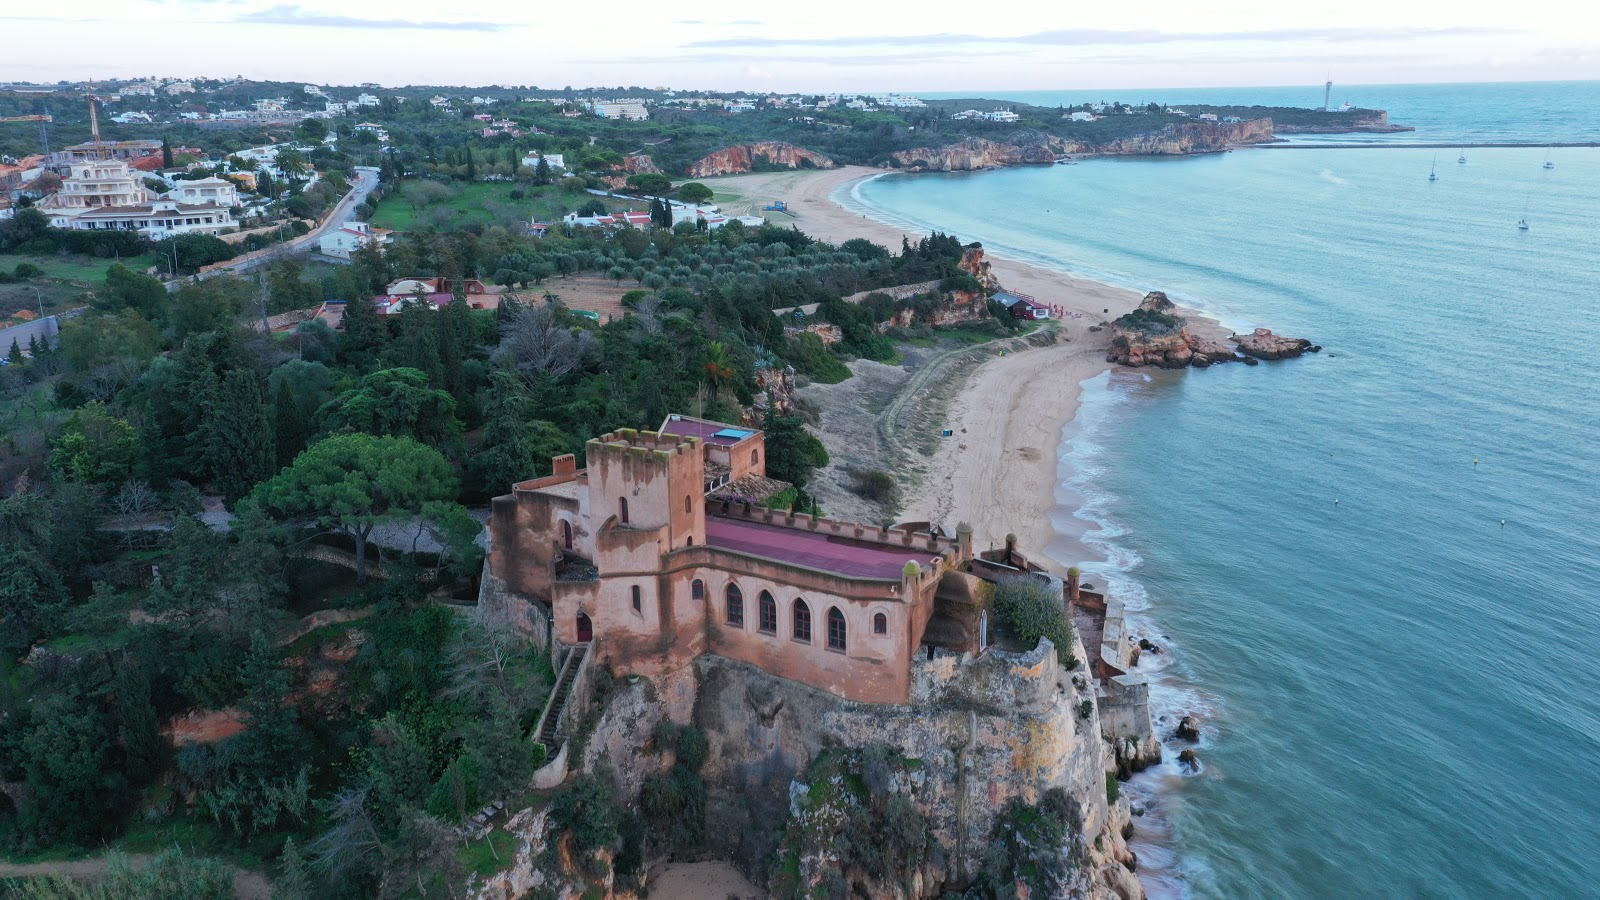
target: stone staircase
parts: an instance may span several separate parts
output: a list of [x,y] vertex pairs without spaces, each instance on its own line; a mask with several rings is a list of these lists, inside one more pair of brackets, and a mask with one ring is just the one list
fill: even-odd
[[553,756],[561,743],[562,737],[559,733],[561,718],[584,660],[589,649],[589,644],[578,644],[568,653],[546,707],[535,727],[534,739],[543,744]]

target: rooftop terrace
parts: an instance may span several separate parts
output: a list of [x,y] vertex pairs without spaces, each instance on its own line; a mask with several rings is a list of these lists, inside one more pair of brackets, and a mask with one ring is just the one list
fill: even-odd
[[712,516],[708,516],[706,522],[706,542],[708,546],[765,558],[849,577],[899,581],[906,562],[915,560],[925,571],[936,557],[935,551],[861,542],[828,534]]
[[696,437],[709,444],[731,446],[757,433],[754,429],[737,428],[723,423],[712,422],[686,416],[672,415],[662,424],[661,433]]

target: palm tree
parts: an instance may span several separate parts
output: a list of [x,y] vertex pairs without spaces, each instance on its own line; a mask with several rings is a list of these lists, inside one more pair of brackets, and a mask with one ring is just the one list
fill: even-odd
[[706,347],[704,368],[707,374],[707,380],[714,395],[720,395],[720,390],[735,377],[735,371],[725,344],[719,341],[712,341]]

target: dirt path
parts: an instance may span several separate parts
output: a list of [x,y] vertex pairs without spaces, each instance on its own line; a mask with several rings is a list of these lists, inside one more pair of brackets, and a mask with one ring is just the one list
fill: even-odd
[[[18,864],[0,862],[0,879],[37,878],[56,875],[78,880],[93,880],[104,876],[109,864],[107,857],[99,856],[85,859]],[[271,900],[272,894],[271,880],[259,873],[235,867],[233,880],[235,896],[241,900]],[[130,863],[137,868],[147,866],[154,858],[154,854],[124,854]]]

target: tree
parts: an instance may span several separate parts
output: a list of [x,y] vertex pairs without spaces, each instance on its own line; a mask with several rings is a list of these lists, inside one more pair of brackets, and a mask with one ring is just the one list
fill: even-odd
[[67,480],[84,483],[119,485],[130,476],[137,450],[134,429],[126,420],[111,415],[101,401],[93,401],[73,413],[64,426],[61,436],[55,441],[49,459],[50,468]]
[[471,145],[467,145],[465,149],[465,160],[464,169],[466,180],[471,181],[475,180],[476,174],[476,168],[472,151]]
[[18,368],[19,369],[26,364],[21,348],[17,340],[14,337],[10,350],[7,355],[7,364]]
[[160,773],[166,754],[156,711],[152,701],[149,680],[144,671],[130,656],[124,656],[118,661],[112,687],[117,723],[117,736],[122,747],[128,779],[135,785],[147,785]]
[[253,486],[272,474],[275,461],[275,440],[255,372],[242,369],[229,370],[221,383],[220,401],[210,412],[205,425],[206,456],[220,492],[230,504],[243,497]]
[[356,433],[328,437],[303,452],[287,469],[255,490],[250,500],[269,513],[284,517],[312,517],[324,528],[353,537],[356,545],[357,581],[364,585],[367,579],[367,540],[376,525],[420,515],[424,502],[454,499],[457,489],[456,476],[442,454],[406,437],[378,436]]
[[558,380],[586,365],[598,352],[598,344],[588,331],[576,329],[561,322],[558,308],[553,303],[519,310],[509,325],[505,327],[501,343],[495,352],[495,358],[508,364],[532,385],[543,375]]
[[174,168],[174,158],[172,148],[169,139],[164,135],[162,139],[162,164],[164,169],[170,169]]
[[313,143],[320,143],[328,136],[328,127],[324,121],[318,119],[308,118],[303,120],[298,127],[299,136],[302,140]]
[[[459,424],[455,417],[456,402],[447,392],[431,386],[427,375],[418,369],[402,367],[382,370],[363,378],[359,387],[342,393],[319,410],[318,417],[323,432],[330,433],[348,429],[374,435],[407,437],[432,447],[453,444],[459,435]],[[429,311],[430,316],[440,315]]]
[[687,182],[677,188],[677,196],[686,203],[697,204],[711,200],[714,195],[712,189],[699,182]]
[[387,326],[382,320],[371,297],[364,294],[348,299],[344,313],[343,324],[345,333],[344,352],[347,358],[373,354],[381,350],[388,340]]
[[280,381],[273,407],[275,455],[278,466],[287,466],[305,447],[310,435],[310,423],[304,409],[296,399],[288,379]]
[[165,286],[157,279],[131,270],[119,263],[113,263],[107,270],[103,291],[94,298],[90,306],[98,311],[113,312],[123,309],[132,309],[148,320],[156,320],[162,316],[168,295]]
[[766,468],[768,476],[802,487],[807,483],[814,469],[828,464],[828,454],[819,441],[805,430],[803,420],[798,417],[781,415],[774,409],[769,410],[763,422],[766,448]]
[[540,154],[535,170],[534,180],[538,184],[544,185],[549,184],[552,180],[552,171],[549,164],[542,154]]
[[671,191],[671,181],[667,176],[657,173],[636,173],[627,177],[626,182],[629,189],[636,193],[646,195],[663,195]]

